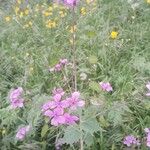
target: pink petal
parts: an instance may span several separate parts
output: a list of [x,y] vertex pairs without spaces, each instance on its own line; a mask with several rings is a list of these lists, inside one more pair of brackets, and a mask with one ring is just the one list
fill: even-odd
[[51,125],[58,126],[59,124],[57,119],[55,118],[54,117],[51,121]]
[[62,96],[59,94],[57,94],[53,96],[54,101],[60,101]]
[[80,97],[80,93],[79,92],[75,92],[73,93],[72,94],[72,98],[78,99]]
[[85,101],[80,101],[76,104],[80,107],[83,107],[85,105]]
[[44,112],[44,116],[51,117],[49,118],[53,117],[53,112],[50,110],[48,110]]
[[146,85],[146,86],[150,91],[150,83],[149,81]]
[[150,93],[147,93],[146,96],[150,96]]

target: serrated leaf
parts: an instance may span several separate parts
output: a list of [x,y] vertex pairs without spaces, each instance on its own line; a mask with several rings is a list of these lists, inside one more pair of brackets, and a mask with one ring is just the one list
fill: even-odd
[[93,136],[91,134],[87,134],[84,139],[85,143],[88,147],[92,145],[94,141]]
[[42,139],[46,134],[49,129],[49,127],[46,123],[42,128],[41,133],[41,134]]
[[83,130],[87,133],[89,133],[93,135],[95,131],[96,132],[99,131],[101,129],[97,120],[95,119],[97,118],[91,118],[87,119],[81,123],[81,126],[82,130]]
[[95,56],[93,55],[88,57],[90,58],[88,59],[91,64],[96,64],[98,60],[99,59]]
[[76,143],[80,140],[81,134],[77,126],[68,126],[65,130],[65,131],[63,139],[64,140],[66,144],[70,144],[71,145],[74,143]]
[[100,88],[98,83],[94,81],[91,81],[89,84],[90,89],[92,89],[94,91],[100,92]]

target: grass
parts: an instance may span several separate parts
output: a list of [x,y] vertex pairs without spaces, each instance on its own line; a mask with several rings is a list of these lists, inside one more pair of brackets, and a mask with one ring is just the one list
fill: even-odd
[[[93,99],[98,103],[102,103],[107,110],[98,120],[101,126],[105,131],[96,134],[93,146],[86,149],[103,150],[107,149],[114,150],[120,150],[124,149],[122,142],[123,137],[128,134],[133,134],[140,137],[144,136],[144,128],[149,127],[150,121],[150,103],[149,98],[145,96],[147,90],[145,86],[150,79],[150,19],[150,5],[143,0],[139,1],[139,6],[133,9],[132,7],[134,3],[121,0],[98,0],[95,7],[82,2],[77,11],[77,26],[76,39],[78,74],[78,89],[89,104]],[[32,101],[33,97],[37,95],[48,95],[51,90],[55,87],[63,87],[66,91],[70,91],[71,85],[71,74],[70,70],[66,68],[65,72],[53,74],[49,72],[49,67],[53,67],[61,58],[66,58],[72,63],[71,45],[70,41],[71,37],[69,30],[72,25],[71,11],[61,8],[54,8],[54,15],[50,16],[52,20],[56,19],[57,24],[55,28],[49,29],[45,27],[45,23],[48,17],[43,16],[40,9],[36,11],[36,3],[31,1],[29,6],[30,14],[19,19],[12,8],[15,4],[8,4],[7,7],[11,5],[7,10],[5,5],[0,6],[0,81],[0,108],[6,109],[9,104],[8,95],[11,88],[22,86],[26,91],[25,96],[27,100]],[[99,92],[96,87],[99,81],[108,81],[112,84],[114,91],[110,94]],[[7,125],[3,125],[1,119],[1,128],[5,128],[7,134],[1,135],[3,139],[13,137],[13,130],[17,128],[18,122]],[[113,30],[118,32],[117,38],[113,39],[109,36]],[[55,133],[44,139],[35,139],[40,142],[51,141],[51,137]],[[67,17],[61,18],[59,14],[61,9],[67,13]],[[80,78],[81,73],[87,74],[87,78],[84,82]],[[85,7],[87,11],[85,15],[80,14],[81,7]],[[24,29],[24,25],[32,20],[32,26]],[[45,3],[41,2],[43,6],[42,10],[46,10],[49,6]],[[6,22],[5,19],[6,16],[10,16],[10,21]],[[139,149],[146,150],[145,145]],[[5,145],[9,150],[8,145],[3,142],[3,146]],[[42,123],[37,127],[41,130]],[[110,116],[114,113],[116,115]],[[2,114],[1,110],[0,115]]]

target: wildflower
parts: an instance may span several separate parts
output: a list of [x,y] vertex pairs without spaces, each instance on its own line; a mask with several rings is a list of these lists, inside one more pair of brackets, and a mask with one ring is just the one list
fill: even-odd
[[77,107],[83,107],[85,104],[85,102],[79,99],[80,97],[80,93],[79,92],[76,92],[72,93],[71,97],[67,99],[71,110],[76,110]]
[[14,8],[16,15],[17,15],[20,9],[19,7],[15,7],[15,10]]
[[77,123],[75,122],[79,120],[80,119],[76,116],[68,114],[70,113],[66,113],[63,115],[65,118],[65,124],[71,125]]
[[46,11],[42,13],[44,14],[43,15],[47,17],[53,14],[54,13]]
[[16,135],[16,138],[19,140],[23,140],[25,137],[27,133],[28,131],[29,133],[30,127],[31,126],[25,126],[27,127],[23,127],[19,129]]
[[11,17],[10,16],[6,16],[5,19],[6,22],[10,22],[11,21]]
[[146,139],[146,143],[147,147],[150,147],[150,128],[145,128],[144,131],[145,131],[147,135]]
[[80,11],[81,15],[86,15],[86,8],[84,7],[82,7]]
[[66,59],[60,59],[59,63],[63,65],[66,65],[68,62],[68,60]]
[[113,89],[110,83],[108,82],[100,82],[100,84],[99,82],[100,86],[104,92],[105,91],[109,92],[113,91]]
[[150,96],[150,83],[149,81],[146,85],[147,89],[149,90],[147,94],[146,95],[146,96]]
[[66,16],[67,15],[66,12],[62,11],[59,11],[59,13],[61,17],[62,18]]
[[114,31],[112,31],[110,36],[111,36],[112,39],[116,39],[118,35],[118,32]]
[[30,27],[33,25],[33,24],[30,20],[28,23]]
[[21,0],[17,0],[17,3],[20,4],[21,4]]
[[76,32],[77,28],[75,24],[74,26],[71,26],[69,31],[72,33]]
[[133,145],[138,145],[136,146],[140,145],[140,141],[136,139],[133,135],[129,135],[125,137],[123,141],[123,143],[129,147]]
[[11,106],[12,108],[23,107],[23,101],[24,101],[22,97],[21,96],[23,92],[23,90],[20,86],[19,88],[15,89],[10,92],[10,96],[9,96],[11,104]]
[[29,14],[29,9],[25,9],[24,14],[27,15]]
[[49,11],[53,11],[53,7],[50,6],[48,9]]
[[74,7],[77,5],[77,0],[64,0],[64,3],[69,6]]
[[147,3],[150,4],[150,0],[147,0]]
[[57,126],[61,124],[64,124],[65,122],[65,117],[63,115],[64,111],[62,110],[64,109],[58,108],[54,109],[53,111],[49,112],[49,117],[53,118],[51,120],[51,124],[55,126]]
[[49,28],[55,28],[56,26],[56,22],[51,20],[48,20],[46,23],[46,27]]
[[20,12],[19,18],[20,17],[21,19],[24,15],[24,12]]
[[62,69],[62,65],[60,64],[56,64],[55,67],[55,71],[61,71]]

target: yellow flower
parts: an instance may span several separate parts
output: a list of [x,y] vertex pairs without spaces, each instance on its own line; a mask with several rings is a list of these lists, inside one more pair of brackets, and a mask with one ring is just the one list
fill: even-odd
[[29,26],[32,26],[34,24],[30,21],[28,22]]
[[62,18],[66,16],[67,15],[66,12],[62,11],[59,11],[59,13]]
[[46,23],[46,27],[49,28],[55,28],[56,26],[56,22],[51,20],[48,20]]
[[17,15],[20,9],[19,7],[15,7],[15,10],[14,8],[16,15]]
[[53,7],[52,9],[51,5],[48,9],[49,11],[53,11]]
[[29,24],[25,24],[23,27],[23,29],[30,27],[29,26]]
[[74,26],[71,26],[69,31],[72,33],[76,32],[77,28],[75,24]]
[[82,7],[80,11],[81,13],[81,15],[85,15],[86,13],[86,8],[84,7]]
[[10,22],[11,21],[11,17],[10,16],[6,16],[5,19],[6,22]]
[[150,4],[150,0],[147,0],[147,3]]
[[118,32],[114,31],[112,31],[110,36],[112,39],[116,39],[118,35]]
[[52,12],[45,11],[43,14],[45,15],[43,16],[47,16],[45,17],[52,15]]
[[17,3],[20,4],[21,4],[21,0],[17,0]]
[[24,14],[25,13],[21,12],[20,13],[19,17],[22,18]]
[[29,9],[25,9],[24,14],[27,15],[29,14]]

